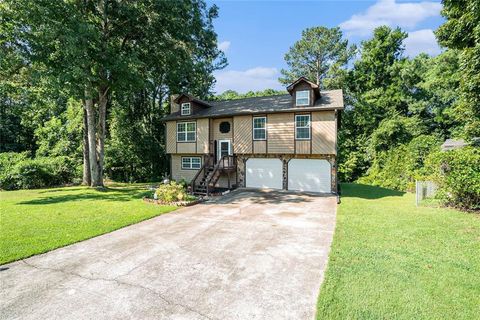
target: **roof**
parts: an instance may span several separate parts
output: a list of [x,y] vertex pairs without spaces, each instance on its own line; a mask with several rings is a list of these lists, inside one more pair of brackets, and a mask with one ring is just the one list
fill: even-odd
[[446,139],[446,141],[441,145],[441,149],[445,151],[448,150],[458,149],[468,145],[469,144],[464,141],[466,140],[461,139],[455,140],[457,139]]
[[294,106],[294,102],[292,96],[288,94],[230,100],[205,102],[212,106],[211,107],[200,110],[194,114],[187,116],[182,116],[179,111],[166,116],[162,120],[166,121],[170,120],[204,118],[208,118],[241,115],[288,112],[314,111],[343,109],[343,94],[342,90],[330,90],[321,92],[321,96],[315,102],[313,106]]
[[319,87],[317,84],[310,81],[306,78],[302,76],[303,77],[298,78],[296,81],[291,84],[286,88],[289,93],[291,94],[295,86],[301,82],[304,82],[311,86],[312,89],[317,90],[317,94],[318,92]]

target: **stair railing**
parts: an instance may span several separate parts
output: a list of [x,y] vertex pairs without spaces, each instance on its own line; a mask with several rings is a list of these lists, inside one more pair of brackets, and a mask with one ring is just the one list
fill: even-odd
[[207,172],[206,168],[210,166],[211,166],[211,157],[209,156],[207,156],[203,166],[201,168],[190,182],[191,190],[192,195],[195,191],[196,182],[203,172],[203,178],[205,178],[207,173],[205,172]]

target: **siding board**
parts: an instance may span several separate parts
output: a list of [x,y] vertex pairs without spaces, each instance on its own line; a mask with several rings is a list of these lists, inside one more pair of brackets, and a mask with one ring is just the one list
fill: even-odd
[[235,128],[234,135],[234,141],[233,145],[234,153],[239,154],[247,154],[252,152],[252,117],[248,115],[246,116],[238,116],[233,118],[233,123]]
[[[295,118],[292,113],[281,113],[277,114],[268,114],[267,117],[268,153],[273,154],[293,154],[295,150],[294,130],[294,121],[291,120]],[[257,150],[255,147],[255,153]]]
[[170,154],[175,153],[176,153],[176,121],[169,121],[167,122],[166,123],[166,153]]
[[335,111],[321,111],[319,112],[312,112],[312,133],[313,137],[312,148],[312,154],[336,154],[336,136]]

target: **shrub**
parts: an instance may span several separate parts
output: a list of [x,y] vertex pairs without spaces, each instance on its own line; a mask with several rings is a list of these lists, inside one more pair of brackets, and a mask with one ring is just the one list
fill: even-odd
[[79,174],[77,165],[73,160],[67,157],[38,157],[34,159],[29,158],[27,153],[4,153],[0,155],[0,188],[5,190],[39,188],[62,185],[72,183]]
[[183,185],[172,180],[169,184],[163,184],[158,187],[156,191],[157,196],[158,200],[163,201],[161,202],[169,203],[177,201],[181,201],[188,200],[189,197]]
[[480,210],[480,149],[472,147],[465,147],[465,148],[453,150],[445,152],[438,152],[431,155],[428,160],[429,178],[437,182],[440,188],[438,196],[445,204],[470,210]]
[[423,167],[428,155],[438,149],[438,140],[432,136],[421,135],[413,139],[407,144],[403,144],[389,150],[378,153],[377,156],[368,171],[366,176],[359,179],[358,182],[404,191],[413,190],[415,185],[415,180],[418,176],[423,175],[424,171]]

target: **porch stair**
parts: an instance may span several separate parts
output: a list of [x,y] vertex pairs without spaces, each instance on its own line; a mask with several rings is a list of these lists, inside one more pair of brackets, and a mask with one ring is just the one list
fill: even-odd
[[192,179],[191,186],[192,193],[196,195],[204,195],[208,196],[214,188],[221,175],[226,172],[230,173],[231,172],[236,171],[236,167],[237,165],[235,156],[223,156],[214,166],[210,161],[206,161],[205,165],[198,171],[196,176]]

